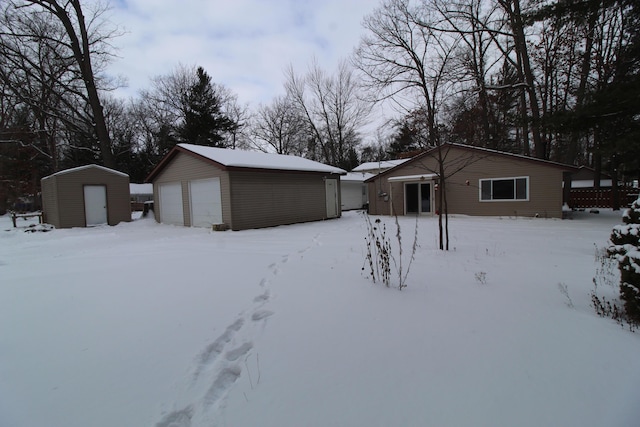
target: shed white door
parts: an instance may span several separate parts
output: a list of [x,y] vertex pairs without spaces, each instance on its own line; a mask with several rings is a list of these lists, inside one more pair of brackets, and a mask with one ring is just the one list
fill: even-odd
[[220,178],[211,178],[213,179],[194,180],[189,183],[190,190],[191,214],[191,225],[195,227],[210,227],[214,224],[222,224],[222,208],[220,182]]
[[108,222],[107,209],[106,186],[102,185],[84,185],[84,192],[85,221],[87,226],[105,224]]
[[178,225],[184,225],[183,203],[182,196],[182,190],[181,183],[164,183],[159,185],[160,219],[162,223]]
[[337,180],[333,179],[327,179],[325,182],[326,196],[326,200],[327,218],[334,218],[338,216],[338,187]]

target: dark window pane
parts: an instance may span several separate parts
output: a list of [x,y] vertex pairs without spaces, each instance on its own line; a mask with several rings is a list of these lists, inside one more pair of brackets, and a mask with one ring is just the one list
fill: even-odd
[[406,213],[418,213],[419,204],[418,195],[418,184],[405,184],[405,193]]
[[527,199],[527,179],[525,178],[519,178],[517,179],[516,180],[516,199],[525,200]]
[[431,185],[429,184],[421,184],[421,190],[420,188],[421,196],[421,211],[422,213],[426,213],[431,211],[430,196],[430,191]]
[[509,179],[507,180],[496,180],[492,181],[493,187],[492,195],[493,200],[513,200],[515,195],[514,190],[514,179]]

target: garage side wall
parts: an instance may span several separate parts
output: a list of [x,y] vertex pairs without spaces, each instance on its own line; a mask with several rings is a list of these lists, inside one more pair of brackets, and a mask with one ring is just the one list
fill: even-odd
[[58,200],[56,176],[51,176],[41,180],[42,201],[43,213],[43,221],[57,228],[60,228],[60,221],[58,204],[57,200]]
[[55,176],[57,184],[57,199],[59,214],[59,228],[82,227],[86,226],[84,199],[84,185],[102,185],[106,186],[108,225],[116,225],[121,222],[131,221],[131,211],[129,189],[129,177],[116,174],[96,168],[89,168]]
[[[189,202],[189,181],[216,177],[220,178],[223,223],[230,224],[231,220],[231,215],[229,193],[229,178],[227,172],[214,166],[210,163],[204,161],[187,154],[178,153],[174,159],[166,166],[154,180],[154,199],[157,203],[160,199],[158,194],[159,184],[168,183],[180,182],[182,187],[182,195],[184,222],[184,226],[191,226],[191,214]],[[162,222],[160,211],[157,205],[154,211],[155,217],[158,222]]]
[[273,226],[326,219],[327,215],[325,182],[322,177],[329,178],[329,176],[318,174],[247,171],[234,171],[230,173],[233,219],[230,225],[233,230],[238,230]]

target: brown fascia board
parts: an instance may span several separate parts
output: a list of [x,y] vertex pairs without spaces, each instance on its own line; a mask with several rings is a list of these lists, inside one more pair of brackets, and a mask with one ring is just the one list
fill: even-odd
[[231,166],[225,166],[224,169],[228,171],[250,171],[270,173],[291,174],[291,173],[302,174],[312,174],[325,176],[328,175],[334,175],[339,176],[347,174],[341,174],[329,172],[315,171],[308,170],[286,169],[255,168],[253,167]]
[[[563,171],[574,172],[578,170],[578,167],[551,161],[522,155],[504,152],[486,148],[454,143],[446,143],[439,146],[443,148],[453,147],[469,151],[480,152],[512,158],[518,159],[562,169]],[[401,168],[421,159],[438,150],[438,147],[434,147],[419,154],[407,161],[370,178],[363,182],[371,182],[378,178],[391,172],[398,168]]]

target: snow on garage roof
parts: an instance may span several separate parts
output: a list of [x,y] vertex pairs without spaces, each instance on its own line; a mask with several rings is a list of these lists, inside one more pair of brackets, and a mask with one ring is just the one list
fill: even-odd
[[264,169],[306,171],[341,174],[346,174],[345,170],[300,157],[289,155],[274,154],[255,151],[251,151],[210,147],[191,144],[186,144],[182,143],[177,145],[182,148],[226,166],[231,167],[240,167]]

